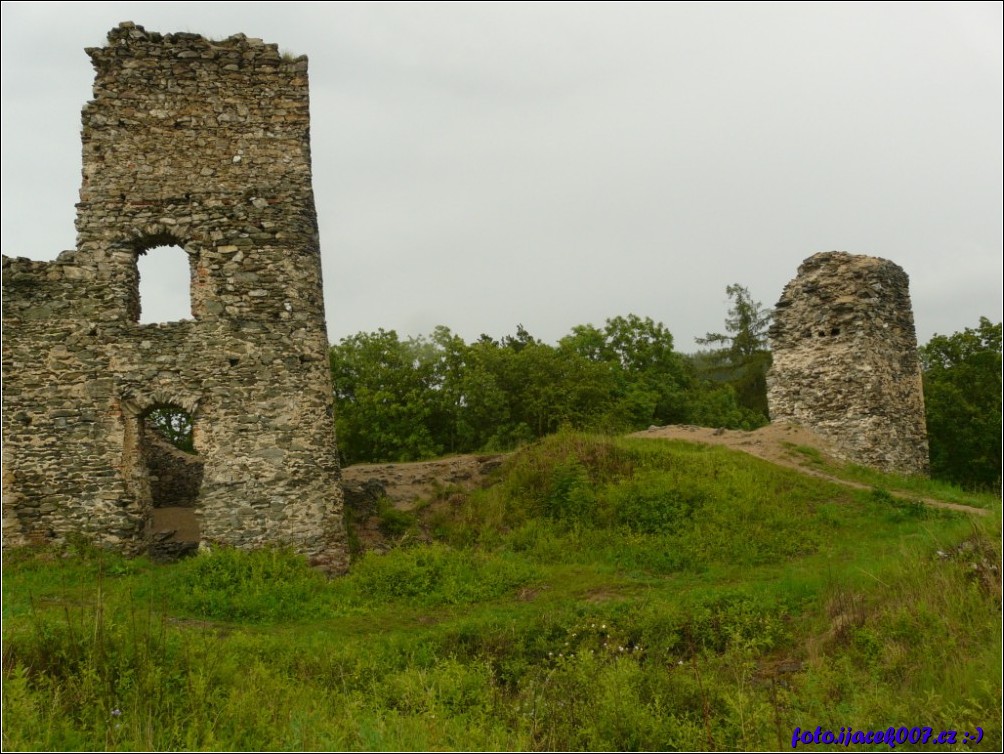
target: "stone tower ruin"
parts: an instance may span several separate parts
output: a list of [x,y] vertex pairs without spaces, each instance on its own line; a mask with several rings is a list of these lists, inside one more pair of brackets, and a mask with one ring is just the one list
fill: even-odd
[[[109,32],[107,46],[86,50],[96,70],[93,99],[82,112],[83,169],[76,223],[78,247],[47,263],[3,256],[3,504],[5,544],[62,539],[79,532],[104,545],[134,554],[149,546],[159,508],[172,505],[190,510],[196,541],[248,548],[270,545],[292,547],[333,572],[344,569],[346,556],[322,290],[319,242],[311,180],[307,59],[280,55],[276,46],[238,34],[220,42],[185,33],[162,35],[125,22]],[[137,256],[163,245],[179,245],[189,257],[192,318],[163,324],[140,324]],[[166,406],[189,417],[195,454],[181,453],[151,430],[147,417]]]
[[810,427],[829,440],[842,459],[888,471],[907,473],[927,473],[928,449],[920,366],[906,272],[886,259],[840,252],[817,253],[804,261],[778,301],[770,334],[774,363],[768,375],[768,398],[772,420],[798,423]]

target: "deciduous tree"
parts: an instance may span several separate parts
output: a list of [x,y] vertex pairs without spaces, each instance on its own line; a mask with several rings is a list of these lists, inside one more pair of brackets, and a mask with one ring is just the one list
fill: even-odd
[[923,373],[925,402],[932,475],[969,487],[1000,489],[1001,475],[1002,385],[1002,323],[993,324],[987,317],[981,317],[978,327],[965,329],[950,336],[935,335],[920,351]]

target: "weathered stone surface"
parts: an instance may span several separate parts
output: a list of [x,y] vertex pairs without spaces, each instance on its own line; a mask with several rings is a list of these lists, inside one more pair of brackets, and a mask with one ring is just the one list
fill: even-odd
[[202,485],[204,466],[200,457],[180,450],[158,436],[157,432],[144,429],[144,444],[145,464],[151,478],[151,502],[154,507],[196,507]]
[[[83,175],[77,211],[77,248],[48,263],[3,256],[3,515],[5,544],[60,539],[77,531],[130,553],[148,547],[153,498],[150,443],[141,418],[154,406],[173,405],[191,413],[203,479],[192,499],[204,541],[244,547],[288,545],[310,556],[311,561],[338,572],[347,564],[325,329],[318,234],[311,182],[306,59],[284,60],[276,46],[239,35],[215,42],[193,34],[160,35],[128,22],[109,32],[107,47],[87,49],[96,70],[93,100],[82,109]],[[165,243],[182,247],[190,255],[192,319],[164,324],[139,324],[137,255]]]
[[831,442],[843,459],[885,470],[907,473],[926,473],[929,459],[919,359],[907,275],[899,266],[885,259],[839,252],[828,252],[812,255],[801,264],[797,277],[786,286],[777,305],[770,334],[774,363],[768,375],[768,397],[772,421],[796,422],[811,427]]

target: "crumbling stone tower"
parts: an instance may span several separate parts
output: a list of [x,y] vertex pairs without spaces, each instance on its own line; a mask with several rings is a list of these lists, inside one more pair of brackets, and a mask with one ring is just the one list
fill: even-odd
[[[344,568],[346,557],[322,291],[319,242],[311,183],[307,59],[280,55],[276,46],[238,35],[219,42],[184,33],[161,35],[125,22],[109,33],[107,47],[87,49],[96,70],[93,100],[82,109],[83,177],[77,214],[77,247],[50,263],[3,257],[3,492],[5,542],[58,539],[79,531],[106,545],[134,553],[148,546],[156,500],[164,497],[165,469],[189,466],[183,486],[202,541],[245,547],[289,545],[334,571]],[[182,247],[190,260],[192,318],[164,324],[139,324],[137,256],[167,243]],[[152,409],[165,406],[182,409],[191,417],[197,462],[169,462],[144,420]]]
[[829,440],[843,459],[885,470],[906,473],[927,473],[928,449],[920,368],[907,276],[899,266],[885,259],[839,252],[825,252],[808,257],[799,268],[797,277],[785,287],[776,309],[770,334],[774,363],[768,375],[768,398],[772,420],[805,424]]

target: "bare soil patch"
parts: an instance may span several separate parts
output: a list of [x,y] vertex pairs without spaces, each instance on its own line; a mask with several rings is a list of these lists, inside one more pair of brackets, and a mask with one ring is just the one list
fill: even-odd
[[[345,496],[346,518],[357,541],[357,547],[363,550],[387,550],[394,542],[415,534],[413,530],[400,533],[388,528],[381,511],[388,507],[406,514],[414,512],[424,502],[422,514],[426,517],[440,508],[462,503],[467,491],[488,485],[492,472],[500,466],[504,456],[499,454],[457,455],[432,461],[399,463],[360,464],[345,467],[342,471],[342,488]],[[430,537],[423,527],[419,536],[425,541]]]
[[151,533],[155,535],[160,534],[167,538],[182,542],[199,542],[199,527],[194,508],[188,507],[171,506],[167,507],[152,508]]
[[374,481],[383,488],[383,494],[399,510],[410,511],[420,502],[451,488],[455,488],[466,491],[483,485],[488,475],[500,466],[504,456],[499,454],[489,454],[452,456],[444,459],[422,462],[367,464],[356,464],[342,469],[342,484],[351,487]]
[[835,456],[827,441],[808,428],[798,425],[778,423],[768,425],[752,431],[707,428],[688,425],[671,425],[651,428],[631,434],[631,437],[674,439],[724,446],[745,452],[773,463],[802,471],[806,470],[803,464],[804,457],[789,446],[793,445],[810,447],[820,452],[824,460],[835,462]]

